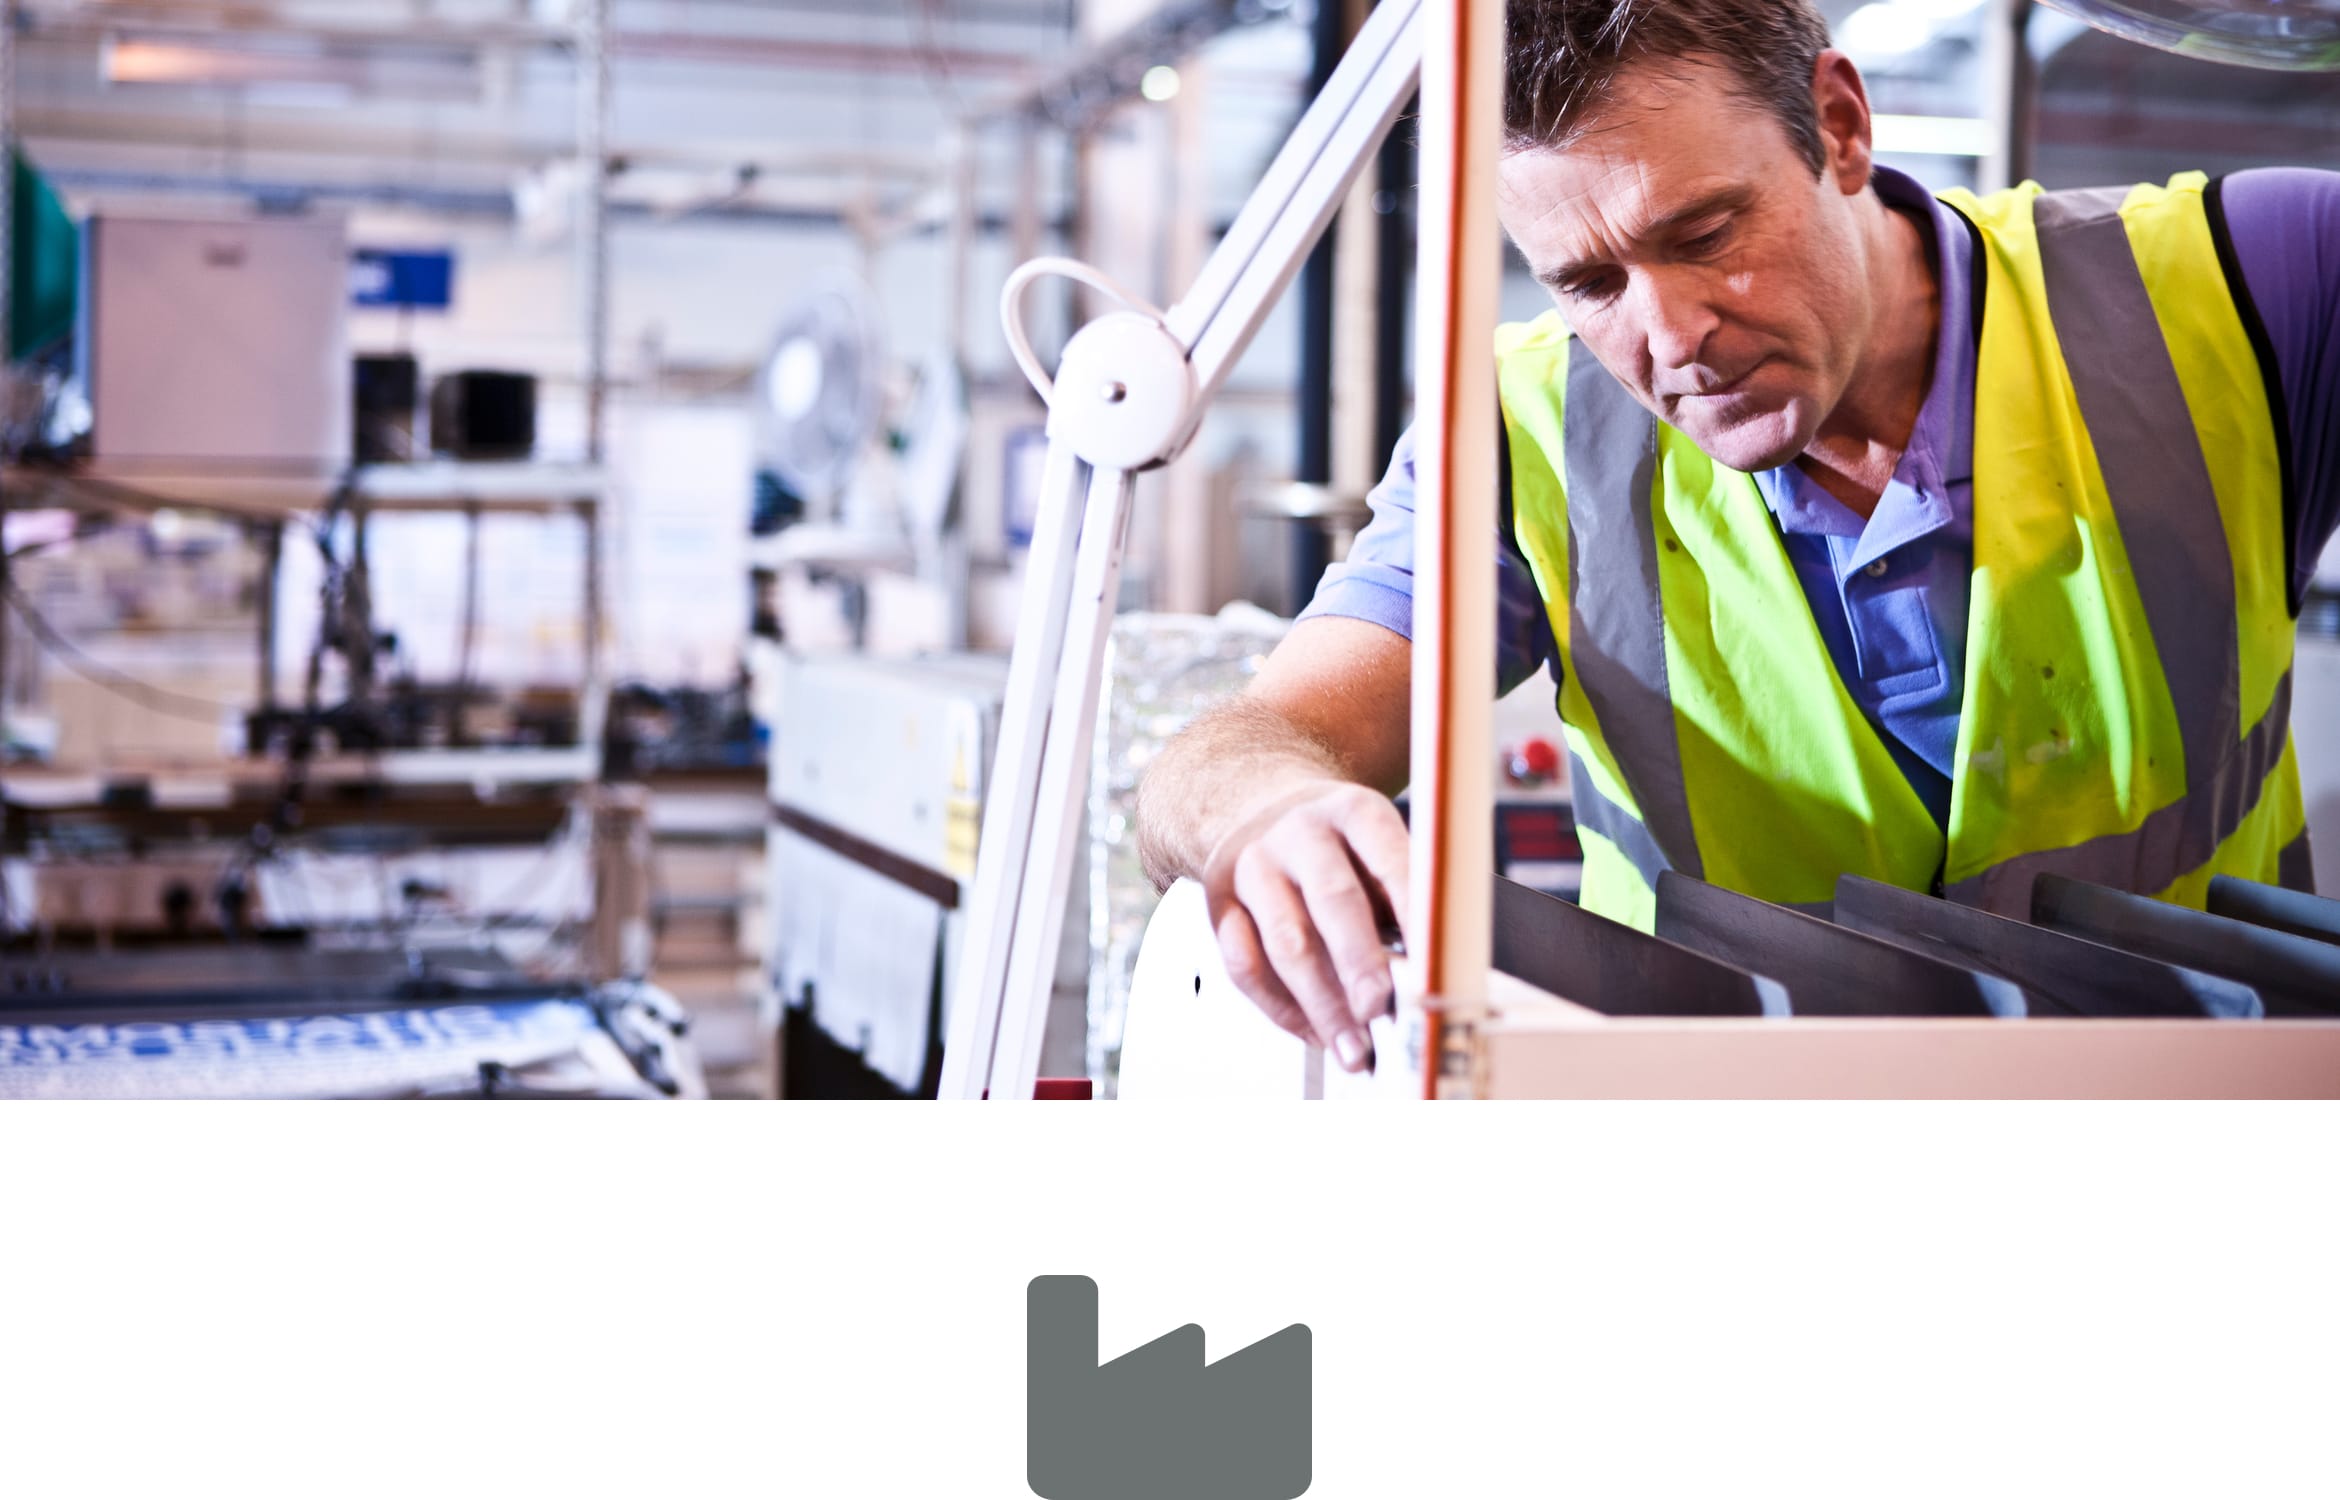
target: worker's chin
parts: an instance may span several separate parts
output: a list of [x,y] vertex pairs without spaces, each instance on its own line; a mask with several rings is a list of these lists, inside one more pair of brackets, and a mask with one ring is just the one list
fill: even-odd
[[1678,403],[1674,424],[1714,461],[1739,472],[1754,473],[1786,465],[1809,444],[1812,434],[1799,409],[1802,402],[1763,402],[1759,398],[1693,397]]

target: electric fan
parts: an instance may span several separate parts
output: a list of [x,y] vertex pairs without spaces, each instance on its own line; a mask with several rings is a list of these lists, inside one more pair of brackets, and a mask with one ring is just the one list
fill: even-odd
[[834,520],[852,474],[876,434],[880,422],[883,346],[869,297],[858,282],[840,275],[816,286],[789,310],[778,330],[760,375],[762,454],[765,465],[804,501],[808,515]]

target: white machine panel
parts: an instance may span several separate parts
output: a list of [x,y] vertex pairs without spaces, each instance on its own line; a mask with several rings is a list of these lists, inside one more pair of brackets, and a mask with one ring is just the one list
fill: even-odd
[[[769,783],[776,820],[769,842],[772,1014],[812,993],[815,1023],[905,1092],[918,1088],[931,1037],[929,1003],[939,974],[954,973],[965,932],[982,809],[1006,677],[1005,659],[958,654],[901,661],[776,653]],[[1045,1074],[1076,1076],[1085,1070],[1088,939],[1086,878],[1076,871],[1042,1050]],[[939,877],[956,887],[955,901],[946,906],[927,893]]]
[[863,657],[786,657],[782,659],[778,714],[770,759],[770,792],[775,802],[837,826],[906,859],[962,880],[970,878],[984,784],[1006,671],[1006,661],[987,657],[940,657],[911,662],[885,662]]

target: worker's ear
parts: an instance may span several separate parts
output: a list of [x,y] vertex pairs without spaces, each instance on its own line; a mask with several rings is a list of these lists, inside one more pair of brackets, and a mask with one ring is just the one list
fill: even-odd
[[1872,118],[1864,84],[1856,67],[1845,53],[1832,48],[1821,53],[1815,64],[1812,90],[1822,146],[1821,176],[1848,196],[1867,190],[1874,158],[1871,140]]

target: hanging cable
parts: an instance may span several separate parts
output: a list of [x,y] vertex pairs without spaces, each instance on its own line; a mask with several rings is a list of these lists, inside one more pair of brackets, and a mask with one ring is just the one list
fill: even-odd
[[1045,404],[1053,398],[1053,378],[1040,362],[1025,327],[1022,294],[1033,282],[1047,276],[1061,276],[1096,291],[1159,323],[1165,315],[1142,297],[1098,269],[1070,257],[1038,257],[1014,269],[1003,284],[999,300],[1003,330],[1012,356]]
[[40,645],[77,676],[124,699],[163,714],[216,725],[223,716],[242,712],[235,706],[157,686],[95,659],[65,636],[10,582],[5,587],[4,596],[9,607],[25,622]]

